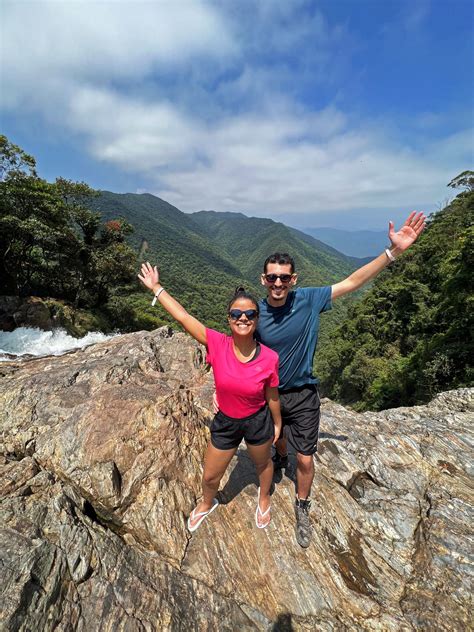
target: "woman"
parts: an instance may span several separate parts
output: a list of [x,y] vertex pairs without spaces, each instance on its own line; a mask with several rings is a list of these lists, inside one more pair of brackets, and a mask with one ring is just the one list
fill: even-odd
[[254,340],[259,311],[257,301],[242,288],[238,288],[228,306],[228,321],[232,336],[227,336],[206,327],[183,308],[160,284],[158,270],[147,262],[141,268],[140,281],[155,294],[154,305],[157,299],[165,310],[196,340],[207,347],[207,360],[213,368],[219,411],[216,415],[211,426],[211,438],[206,451],[202,484],[203,496],[188,518],[188,527],[191,532],[195,531],[203,521],[218,505],[216,495],[221,480],[242,439],[246,441],[248,452],[256,467],[259,479],[259,488],[255,519],[258,528],[266,528],[270,521],[270,490],[273,474],[271,447],[280,434],[281,418],[278,391],[278,354]]

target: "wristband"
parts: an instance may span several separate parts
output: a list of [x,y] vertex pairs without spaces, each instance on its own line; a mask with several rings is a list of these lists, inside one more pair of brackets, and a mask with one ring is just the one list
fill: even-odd
[[157,300],[160,295],[164,290],[164,288],[162,287],[160,287],[155,294],[151,304],[153,306],[155,306]]
[[390,263],[394,262],[395,260],[396,259],[392,253],[389,248],[386,248],[385,251],[385,253],[387,257],[388,258]]

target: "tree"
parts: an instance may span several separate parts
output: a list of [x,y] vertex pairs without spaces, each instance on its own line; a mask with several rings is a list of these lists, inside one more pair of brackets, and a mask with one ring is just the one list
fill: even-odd
[[75,308],[105,308],[108,299],[134,278],[135,253],[125,242],[125,238],[133,231],[133,227],[121,218],[102,224],[100,213],[92,211],[88,206],[97,193],[85,183],[58,178],[53,184],[38,177],[35,170],[35,160],[3,136],[0,140],[2,175],[0,183],[0,294],[33,295],[62,299],[71,302]]
[[474,190],[474,171],[466,170],[454,178],[450,182],[447,186],[454,188],[464,188],[471,192]]
[[36,162],[34,158],[25,152],[18,146],[9,142],[5,135],[0,135],[0,181],[3,181],[9,174],[16,173],[26,173],[32,176],[36,176]]

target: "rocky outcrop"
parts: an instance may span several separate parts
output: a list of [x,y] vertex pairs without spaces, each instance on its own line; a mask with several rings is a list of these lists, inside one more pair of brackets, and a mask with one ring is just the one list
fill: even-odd
[[13,331],[19,327],[26,327],[37,328],[47,331],[62,328],[70,335],[76,337],[85,336],[88,332],[99,331],[111,331],[111,327],[104,313],[99,310],[90,311],[82,309],[76,309],[70,304],[59,299],[51,298],[43,298],[32,296],[22,298],[15,296],[0,296],[0,331]]
[[1,489],[2,630],[184,630],[468,630],[471,569],[468,544],[472,521],[472,481],[469,477],[469,443],[473,414],[472,391],[465,389],[443,394],[426,406],[359,414],[324,400],[313,506],[314,540],[310,548],[302,551],[294,540],[294,468],[275,480],[272,523],[266,531],[255,529],[256,478],[244,446],[238,452],[223,483],[219,507],[192,537],[186,530],[186,518],[199,495],[202,461],[211,415],[212,377],[205,367],[203,349],[184,335],[162,330],[125,335],[68,355],[0,364],[0,425],[2,434]]
[[43,300],[38,297],[28,297],[23,299],[15,296],[0,296],[0,331],[13,331],[15,328],[24,326],[35,327],[48,331],[54,327],[54,323],[51,312]]

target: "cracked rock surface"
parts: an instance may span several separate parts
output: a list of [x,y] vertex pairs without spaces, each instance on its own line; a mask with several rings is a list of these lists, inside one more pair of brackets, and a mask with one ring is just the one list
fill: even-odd
[[0,364],[0,560],[1,566],[0,629],[82,631],[328,630],[470,630],[472,578],[472,421],[474,417],[473,389],[463,389],[442,394],[426,406],[359,414],[324,399],[311,517],[315,534],[310,549],[300,549],[294,538],[294,457],[288,469],[275,478],[271,524],[265,531],[255,528],[256,476],[244,446],[240,448],[221,486],[221,504],[192,536],[186,531],[186,519],[199,495],[202,463],[211,418],[212,376],[204,365],[204,350],[186,336],[165,329],[127,334],[67,355]]

